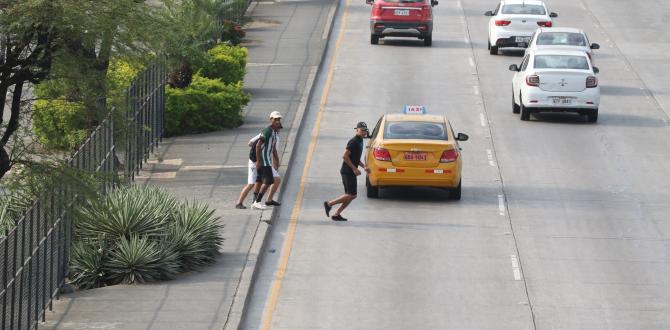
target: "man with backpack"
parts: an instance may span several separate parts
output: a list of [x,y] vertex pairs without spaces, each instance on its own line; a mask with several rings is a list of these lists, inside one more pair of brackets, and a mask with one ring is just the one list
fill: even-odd
[[[272,156],[272,163],[271,170],[272,176],[270,192],[264,206],[260,202],[259,196],[264,178],[258,173],[257,166],[258,161],[256,148],[258,144],[263,144],[261,138],[266,130],[273,127],[272,125],[256,136],[250,140],[248,144],[250,148],[248,167],[248,178],[247,185],[242,190],[235,206],[238,209],[246,209],[243,203],[251,189],[254,188],[253,208],[260,209],[264,209],[268,206],[278,206],[281,204],[273,199],[281,182],[281,178],[278,173],[279,161],[274,147],[278,141],[278,133],[279,129],[283,128],[280,121],[281,115],[278,111],[273,111],[270,116],[272,121],[277,121],[278,123],[276,130],[272,129],[273,130],[271,138],[274,137],[273,150],[269,151]],[[263,156],[263,152],[261,152],[261,161]],[[258,198],[259,204],[255,203]],[[260,146],[262,151],[264,146]],[[263,193],[267,190],[266,186]]]

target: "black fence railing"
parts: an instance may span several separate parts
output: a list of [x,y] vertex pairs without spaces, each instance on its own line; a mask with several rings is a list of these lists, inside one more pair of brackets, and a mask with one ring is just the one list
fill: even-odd
[[223,21],[228,21],[236,23],[241,23],[242,18],[251,1],[252,0],[227,0],[222,8],[221,12],[217,13],[218,23],[223,23]]
[[[53,299],[57,299],[61,288],[65,283],[68,270],[70,247],[73,235],[72,217],[69,211],[72,204],[79,201],[84,197],[78,196],[75,190],[64,183],[59,189],[46,191],[0,240],[0,304],[0,329],[36,329],[40,321],[44,319],[47,308],[51,309]],[[160,139],[163,131],[163,117],[165,101],[166,70],[164,61],[157,61],[148,66],[135,80],[127,90],[129,107],[127,116],[119,116],[113,112],[96,128],[82,146],[73,154],[68,163],[73,169],[96,174],[100,179],[100,194],[109,191],[121,180],[131,181]],[[125,164],[120,164],[118,154],[124,154]]]

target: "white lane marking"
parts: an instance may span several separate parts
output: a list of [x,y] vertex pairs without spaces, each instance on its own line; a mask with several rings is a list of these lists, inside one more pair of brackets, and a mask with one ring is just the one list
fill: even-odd
[[462,8],[462,2],[459,0],[457,2],[457,7]]
[[135,179],[139,180],[154,179],[175,179],[176,177],[177,172],[151,172],[141,171],[140,174],[135,176]]
[[468,57],[469,63],[471,67],[475,67],[475,63],[472,57],[470,57],[469,58]]
[[482,127],[486,127],[487,123],[486,122],[486,118],[484,114],[482,113],[480,113],[480,123]]
[[249,166],[247,165],[191,165],[189,166],[185,166],[180,170],[185,171],[190,171],[209,170],[225,169],[242,168],[246,168]]
[[518,261],[518,257],[515,255],[511,255],[510,257],[511,259],[513,272],[514,278],[516,281],[520,281],[521,279],[521,273]]
[[329,35],[330,30],[328,27],[331,25],[332,21],[334,18],[335,11],[337,7],[336,8],[336,4],[333,4],[330,9],[326,23],[326,27],[323,32],[322,37],[323,40],[327,39]]
[[493,150],[487,149],[487,153],[488,161],[490,166],[496,166],[495,161],[494,163],[492,151]]
[[475,85],[474,87],[473,85],[473,90],[475,95],[479,95],[479,87]]
[[147,163],[150,164],[160,164],[164,165],[181,166],[183,162],[184,161],[180,158],[176,158],[178,159],[165,159],[161,161],[157,160],[148,160]]
[[498,195],[499,210],[499,214],[503,216],[505,215],[504,197],[503,196],[501,193],[500,195]]
[[262,67],[281,66],[291,66],[294,64],[276,63],[247,63],[247,67]]
[[465,41],[466,45],[469,45],[470,43],[470,41],[468,37],[466,35],[464,38],[464,43]]

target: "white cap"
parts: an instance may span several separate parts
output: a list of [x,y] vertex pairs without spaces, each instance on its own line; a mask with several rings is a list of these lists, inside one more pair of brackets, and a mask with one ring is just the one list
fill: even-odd
[[270,114],[270,118],[282,118],[282,116],[280,112],[278,111],[274,111]]

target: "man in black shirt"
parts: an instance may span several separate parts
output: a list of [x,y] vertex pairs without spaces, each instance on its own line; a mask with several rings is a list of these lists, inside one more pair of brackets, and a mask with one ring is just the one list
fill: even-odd
[[330,216],[330,211],[334,205],[341,204],[331,219],[335,221],[346,221],[348,220],[340,215],[346,207],[357,197],[357,178],[361,173],[358,168],[359,166],[364,168],[367,173],[369,170],[367,165],[360,160],[363,150],[363,138],[367,137],[368,133],[368,129],[365,122],[359,122],[356,127],[356,135],[348,141],[345,151],[342,157],[343,161],[340,171],[345,192],[346,193],[333,200],[329,201],[324,201],[324,208],[327,216]]

